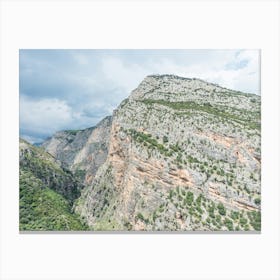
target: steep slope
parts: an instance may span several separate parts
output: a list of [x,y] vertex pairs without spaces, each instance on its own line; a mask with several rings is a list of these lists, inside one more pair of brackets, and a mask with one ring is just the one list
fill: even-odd
[[147,77],[114,112],[110,134],[109,149],[107,160],[98,170],[92,185],[85,188],[76,207],[76,212],[86,219],[90,227],[97,230],[260,230],[260,170],[261,166],[260,143],[260,96],[233,91],[196,79],[190,79],[169,75],[153,75]]
[[99,166],[105,162],[108,151],[108,143],[112,118],[111,116],[105,118],[94,127],[83,130],[70,130],[57,132],[54,136],[47,140],[42,145],[43,148],[61,162],[68,168],[86,184],[91,184],[94,177]]
[[19,213],[20,215],[20,230],[86,230],[88,228],[72,210],[73,202],[80,196],[80,192],[83,186],[75,178],[70,172],[64,168],[49,154],[43,151],[43,149],[33,146],[20,138],[20,179],[19,177],[20,189]]

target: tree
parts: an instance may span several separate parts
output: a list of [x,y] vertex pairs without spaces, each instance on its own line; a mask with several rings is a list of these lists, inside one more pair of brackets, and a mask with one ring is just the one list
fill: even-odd
[[260,198],[256,198],[255,200],[254,198],[254,202],[256,205],[260,205],[261,203],[261,199]]
[[224,216],[225,214],[226,216],[226,210],[224,206],[220,201],[218,205],[219,206],[217,206],[219,214]]
[[194,197],[193,193],[188,191],[187,194],[186,200],[188,205],[191,205],[193,203]]

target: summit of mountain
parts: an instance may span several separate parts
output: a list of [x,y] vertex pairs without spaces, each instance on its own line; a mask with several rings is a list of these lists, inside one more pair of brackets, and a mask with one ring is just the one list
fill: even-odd
[[76,212],[87,220],[88,225],[95,230],[253,230],[260,230],[260,180],[261,160],[260,113],[261,99],[258,95],[239,92],[221,87],[198,79],[183,78],[172,75],[151,75],[146,77],[128,98],[124,100],[114,112],[107,133],[106,156],[103,163],[98,167],[91,183],[86,186],[76,205]]

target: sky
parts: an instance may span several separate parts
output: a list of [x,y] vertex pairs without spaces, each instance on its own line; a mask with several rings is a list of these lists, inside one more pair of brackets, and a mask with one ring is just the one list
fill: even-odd
[[19,84],[20,106],[20,136],[32,143],[42,141],[57,131],[68,129],[82,129],[94,126],[106,116],[111,115],[113,110],[132,92],[147,75],[156,74],[172,74],[184,77],[201,79],[218,84],[224,87],[250,93],[260,94],[259,50],[127,50],[34,50],[21,49],[19,53]]

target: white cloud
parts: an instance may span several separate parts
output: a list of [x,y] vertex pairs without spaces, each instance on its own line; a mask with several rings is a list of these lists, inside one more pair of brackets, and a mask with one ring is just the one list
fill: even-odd
[[73,59],[80,65],[87,65],[89,62],[88,57],[85,55],[78,53],[74,53],[73,55]]
[[[151,59],[147,62],[139,63],[124,63],[122,57],[118,56],[110,57],[110,56],[103,58],[102,69],[105,77],[117,86],[123,88],[129,93],[136,87],[146,75],[153,74],[173,74],[181,76],[193,78],[194,77],[204,79],[210,82],[216,83],[228,88],[237,90],[259,94],[259,56],[257,50],[248,50],[242,51],[226,50],[224,51],[209,51],[209,56],[205,59],[199,59],[197,63],[195,59],[193,59],[189,62],[188,57],[179,56],[179,62],[174,60],[174,57],[168,57],[157,59]],[[232,63],[235,67],[228,68],[227,66]]]
[[21,94],[20,103],[20,121],[21,127],[25,127],[27,131],[32,132],[38,134],[48,134],[52,133],[61,129],[72,122],[73,118],[71,108],[63,101],[56,99],[49,99],[33,100],[22,95]]
[[174,74],[180,76],[192,78],[194,77],[203,79],[231,89],[260,94],[259,83],[260,73],[259,50],[134,50],[109,50],[105,52],[85,50],[58,51],[47,50],[39,51],[20,52],[20,90],[27,94],[21,94],[20,105],[20,122],[21,134],[35,138],[48,136],[59,130],[85,128],[94,125],[104,117],[111,114],[121,101],[131,93],[148,74]]
[[[186,61],[186,66],[181,64],[177,65],[172,62],[165,61],[160,65],[156,66],[163,71],[192,78],[193,77],[204,79],[210,82],[213,82],[225,87],[232,89],[248,92],[259,94],[259,60],[258,51],[254,50],[252,51],[244,51],[236,52],[232,51],[228,52],[224,55],[216,55],[211,58],[211,64],[207,59],[202,63],[198,63],[188,64]],[[228,69],[227,66],[230,63],[236,64],[236,68]],[[245,66],[239,67],[242,61],[248,61]]]
[[138,85],[145,76],[149,74],[149,69],[142,65],[134,63],[125,64],[123,60],[116,56],[116,57],[111,56],[107,56],[102,59],[102,71],[105,78],[110,81],[114,83],[115,86],[123,88],[128,93]]

